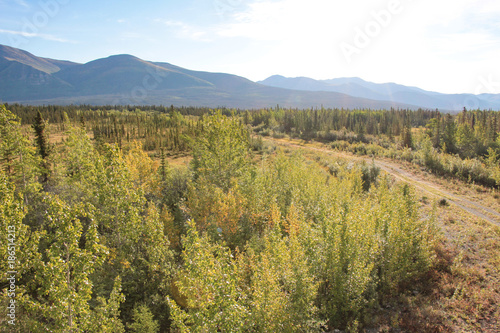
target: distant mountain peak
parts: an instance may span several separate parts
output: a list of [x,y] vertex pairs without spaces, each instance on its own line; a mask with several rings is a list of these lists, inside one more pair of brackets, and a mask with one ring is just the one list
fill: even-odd
[[87,63],[86,64],[86,65],[99,63],[106,64],[110,64],[131,63],[140,63],[144,62],[143,60],[132,55],[126,54],[121,54],[117,55],[113,55],[103,58],[93,60]]
[[276,74],[274,75],[273,75],[267,78],[266,80],[273,79],[285,79],[287,78],[281,75]]
[[120,59],[133,60],[137,60],[142,61],[141,59],[135,56],[128,54],[119,54],[115,55],[111,55],[105,58],[101,58],[104,59],[115,59],[113,60]]

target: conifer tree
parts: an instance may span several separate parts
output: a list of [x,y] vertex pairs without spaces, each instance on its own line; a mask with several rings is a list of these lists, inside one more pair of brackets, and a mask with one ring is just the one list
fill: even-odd
[[475,154],[477,141],[474,135],[474,131],[468,123],[464,123],[459,125],[456,134],[456,140],[458,148],[462,157],[469,158]]
[[401,137],[402,143],[404,147],[410,148],[413,146],[413,142],[411,130],[411,126],[410,125],[405,123],[401,132]]
[[35,120],[34,124],[32,126],[35,132],[35,135],[38,151],[41,157],[45,160],[49,155],[49,146],[48,139],[46,131],[46,123],[41,114],[38,110]]
[[166,150],[162,147],[160,151],[160,166],[161,178],[163,182],[165,182],[167,177],[168,163],[166,160],[165,151]]
[[49,173],[49,169],[50,165],[49,164],[48,157],[50,153],[50,149],[47,132],[46,131],[46,122],[41,115],[40,111],[38,111],[33,125],[32,126],[35,132],[35,138],[37,146],[37,150],[39,154],[42,159],[41,165],[42,173],[42,177],[41,179],[42,183],[46,183],[48,181]]

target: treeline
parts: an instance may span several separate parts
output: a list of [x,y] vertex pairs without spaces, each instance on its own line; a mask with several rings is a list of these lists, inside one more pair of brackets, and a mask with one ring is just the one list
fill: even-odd
[[461,113],[455,116],[438,114],[426,124],[427,134],[431,140],[434,148],[446,153],[458,154],[463,158],[469,158],[479,156],[485,156],[490,148],[495,149],[499,148],[498,134],[500,130],[500,117],[499,112],[489,111],[468,111],[464,109]]
[[330,132],[343,130],[360,135],[362,141],[365,134],[374,135],[386,135],[390,137],[400,136],[405,128],[424,126],[433,118],[438,115],[439,111],[420,110],[416,111],[408,110],[358,110],[336,109],[309,109],[305,110],[277,108],[243,112],[244,122],[253,126],[261,125],[266,129],[304,139],[316,139],[329,140]]
[[[161,141],[166,139],[168,149],[174,144],[179,150],[187,149],[181,138],[195,134],[195,120],[201,116],[210,112],[209,108],[149,106],[141,108],[129,106],[49,106],[37,107],[14,104],[7,107],[21,119],[22,124],[31,125],[38,112],[51,124],[58,125],[58,130],[63,131],[66,117],[72,122],[80,122],[93,132],[95,137],[101,137],[109,142],[118,142],[134,140],[143,140],[145,149],[149,151],[158,149],[166,145]],[[440,113],[436,111],[384,110],[313,109],[309,110],[285,109],[278,107],[258,110],[236,110],[222,109],[221,113],[227,116],[238,115],[243,123],[261,130],[260,134],[266,135],[283,133],[295,137],[332,141],[338,139],[334,132],[342,131],[355,134],[362,141],[366,141],[365,135],[386,135],[391,138],[400,136],[404,132],[410,131],[412,127],[423,126]],[[159,130],[167,128],[172,129],[168,133]],[[139,110],[151,112],[144,113]]]
[[68,123],[77,124],[84,129],[96,140],[111,143],[117,143],[120,147],[125,144],[129,144],[134,141],[140,141],[146,151],[157,151],[164,149],[175,152],[184,152],[189,150],[189,138],[195,137],[200,130],[197,121],[197,117],[185,117],[179,112],[187,110],[169,108],[167,112],[162,112],[162,108],[156,111],[147,112],[137,109],[129,110],[125,109],[119,110],[102,108],[88,109],[82,109],[75,107],[66,107],[50,106],[41,108],[18,106],[13,113],[21,119],[22,124],[33,125],[38,114],[49,124],[55,128],[55,132],[60,133],[66,132]]
[[[254,110],[222,110],[221,113],[227,116],[235,115],[246,125],[259,135],[280,138],[285,136],[328,143],[335,148],[350,151],[359,154],[370,154],[406,160],[420,165],[437,174],[494,187],[499,186],[500,174],[498,163],[500,152],[500,122],[498,112],[477,110],[467,111],[454,115],[426,110],[370,110],[316,109],[302,110],[277,108]],[[174,152],[186,152],[190,150],[189,142],[198,138],[202,127],[200,121],[202,115],[209,113],[208,108],[149,107],[150,112],[143,112],[132,107],[122,107],[118,110],[110,106],[81,109],[75,106],[49,106],[38,109],[34,107],[14,105],[15,114],[23,120],[23,124],[32,124],[38,112],[61,132],[65,132],[65,118],[72,122],[80,122],[95,139],[121,146],[136,140],[140,141],[146,151],[158,154],[163,149]],[[258,150],[263,143],[257,139],[252,141],[252,147]],[[427,146],[426,140],[430,140],[432,148]]]
[[[113,111],[130,112],[139,111],[156,112],[166,114],[171,114],[175,111],[184,116],[201,116],[205,114],[210,113],[211,109],[207,107],[190,107],[182,106],[178,107],[170,106],[143,105],[145,106],[129,105],[105,105],[101,106],[89,105],[59,105],[35,106],[16,104],[5,104],[5,106],[21,120],[21,123],[29,125],[33,123],[37,113],[40,112],[45,119],[52,124],[59,124],[65,122],[65,114],[72,120],[79,120],[82,115],[87,122],[88,118],[96,118],[93,114],[96,111]],[[221,112],[226,115],[230,115],[233,111],[242,112],[242,111],[224,108],[220,108]]]
[[499,165],[500,149],[500,112],[476,110],[466,111],[454,115],[441,113],[437,111],[383,110],[340,110],[336,109],[306,110],[293,110],[271,109],[252,112],[248,111],[242,115],[244,122],[252,125],[255,131],[261,135],[279,138],[286,136],[308,140],[315,140],[329,144],[332,148],[349,151],[361,155],[373,155],[404,160],[418,164],[439,175],[456,178],[468,182],[481,184],[490,187],[500,187],[500,169]]
[[375,168],[320,157],[312,161],[299,155],[272,154],[256,159],[251,150],[248,130],[238,118],[216,113],[198,119],[200,134],[190,142],[193,156],[191,165],[183,169],[172,169],[163,157],[159,163],[151,160],[138,142],[120,148],[118,144],[90,139],[86,129],[79,120],[65,122],[66,138],[59,146],[47,146],[46,122],[38,112],[33,124],[33,139],[24,133],[18,118],[0,106],[1,164],[0,181],[0,240],[6,245],[13,236],[5,230],[15,230],[15,249],[0,248],[2,257],[12,259],[0,261],[0,270],[6,272],[15,269],[15,295],[9,294],[12,282],[3,276],[0,283],[4,310],[15,299],[15,326],[11,326],[4,315],[0,317],[1,329],[22,332],[219,332],[318,332],[344,328],[354,332],[366,326],[377,326],[377,310],[423,278],[433,263],[433,219],[419,218],[412,188],[379,177]]
[[[183,107],[145,106],[142,110],[135,106],[88,106],[84,105],[78,106],[60,106],[52,105],[39,107],[14,104],[8,106],[11,112],[17,116],[23,125],[31,125],[35,123],[38,113],[49,124],[55,128],[55,132],[64,133],[67,129],[67,123],[77,123],[84,128],[97,140],[110,143],[117,143],[120,147],[135,140],[142,142],[144,150],[150,152],[164,149],[174,152],[186,152],[190,150],[189,141],[197,137],[201,128],[198,120],[202,115],[210,113],[210,109],[202,107]],[[228,116],[240,112],[237,110],[222,109],[221,113]]]

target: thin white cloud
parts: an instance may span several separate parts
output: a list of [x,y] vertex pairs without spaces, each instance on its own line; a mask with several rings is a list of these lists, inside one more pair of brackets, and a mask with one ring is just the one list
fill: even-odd
[[149,43],[154,43],[158,41],[154,38],[148,35],[144,35],[144,34],[136,32],[124,32],[120,34],[120,39],[124,41],[127,40],[136,40],[145,41]]
[[180,21],[168,20],[157,19],[156,21],[173,30],[177,37],[182,39],[186,39],[203,42],[211,42],[212,38],[209,35],[210,29],[202,29],[198,27]]
[[23,0],[15,0],[16,4],[25,8],[30,8],[30,6]]
[[[336,67],[342,60],[336,54],[336,50],[345,35],[349,35],[354,24],[362,21],[364,17],[352,19],[360,14],[359,5],[355,3],[320,0],[303,1],[299,0],[280,0],[276,1],[255,1],[248,4],[244,10],[232,14],[230,19],[216,27],[215,32],[219,38],[226,38],[245,39],[249,43],[257,45],[266,45],[255,51],[263,63],[247,66],[249,73],[243,73],[253,79],[262,79],[271,74],[282,74],[288,76],[311,76],[315,78],[333,78],[336,73]],[[379,0],[371,3],[370,8],[383,1]],[[249,69],[255,66],[255,70]]]
[[[291,39],[308,36],[313,38],[317,37],[324,38],[330,38],[334,30],[332,27],[338,25],[338,9],[342,6],[332,1],[311,0],[307,2],[299,0],[282,0],[278,1],[257,1],[249,4],[245,10],[233,14],[229,22],[220,25],[218,32],[219,36],[230,37],[243,37],[258,40],[278,40]],[[308,32],[314,32],[313,37]]]
[[[490,62],[493,66],[492,58],[495,58],[494,53],[499,51],[500,41],[500,26],[497,19],[500,14],[500,4],[496,1],[488,1],[478,2],[470,0],[459,0],[455,4],[445,0],[438,13],[434,13],[432,19],[427,18],[426,24],[423,27],[426,33],[421,36],[422,44],[427,46],[426,52],[436,55],[436,57],[459,59],[465,63],[460,67],[464,68],[478,65],[478,61],[485,61]],[[430,3],[420,8],[423,11],[432,8]],[[449,9],[443,19],[439,14],[439,12],[444,12],[447,7]],[[416,23],[416,18],[413,23]]]
[[20,36],[28,38],[39,38],[50,41],[54,41],[64,43],[74,43],[76,42],[72,41],[54,36],[49,34],[31,33],[20,31],[16,31],[10,30],[0,29],[0,33]]
[[471,51],[479,53],[484,50],[498,45],[499,40],[495,38],[488,34],[476,32],[465,32],[461,33],[457,33],[445,34],[438,37],[434,39],[436,47],[439,46],[439,49],[444,52],[449,54],[452,53],[471,52]]

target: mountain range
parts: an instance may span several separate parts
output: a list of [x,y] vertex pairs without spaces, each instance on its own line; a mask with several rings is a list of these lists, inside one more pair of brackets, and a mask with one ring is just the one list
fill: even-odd
[[343,93],[355,97],[415,105],[423,108],[453,111],[461,110],[465,107],[470,108],[489,109],[500,110],[500,94],[482,94],[478,95],[470,94],[446,94],[428,91],[415,87],[410,87],[393,83],[387,83],[379,84],[365,81],[359,78],[341,78],[326,80],[316,80],[306,77],[288,78],[278,75],[274,75],[262,81],[257,82],[269,86],[304,91],[319,91]]
[[135,105],[161,105],[222,107],[239,108],[261,108],[279,105],[284,107],[305,108],[311,107],[366,108],[379,109],[386,108],[437,108],[445,110],[459,110],[468,105],[472,104],[480,108],[500,109],[500,95],[448,95],[424,91],[420,89],[393,84],[377,84],[364,81],[358,78],[348,78],[318,81],[308,78],[287,78],[275,75],[263,81],[255,82],[236,75],[189,70],[164,62],[154,62],[146,61],[130,55],[116,55],[82,64],[68,61],[38,57],[26,51],[0,44],[0,103],[18,103],[34,105],[48,104]]

